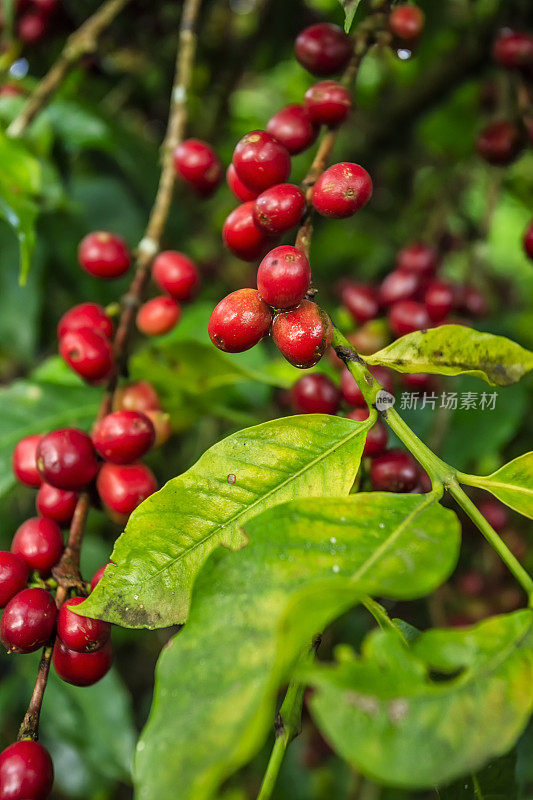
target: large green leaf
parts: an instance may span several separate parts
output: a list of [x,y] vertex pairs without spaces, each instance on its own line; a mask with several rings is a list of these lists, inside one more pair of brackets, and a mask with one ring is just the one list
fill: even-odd
[[469,485],[479,487],[490,492],[504,503],[525,516],[533,520],[533,452],[528,452],[515,459],[488,476],[481,476],[465,475],[460,478]]
[[326,415],[302,415],[277,420],[243,430],[214,445],[184,474],[170,481],[158,492],[146,500],[132,515],[125,531],[116,543],[111,559],[113,563],[88,600],[80,608],[81,612],[130,627],[159,627],[185,621],[188,614],[192,585],[200,568],[211,551],[219,544],[232,548],[240,548],[247,542],[241,528],[245,521],[277,503],[300,496],[328,496],[348,493],[355,478],[369,425]]
[[454,513],[439,506],[431,496],[367,493],[341,498],[307,498],[278,505],[243,525],[251,543],[241,551],[223,553],[206,564],[196,584],[189,622],[164,651],[158,664],[153,709],[137,749],[134,779],[142,800],[173,800],[178,785],[180,800],[206,800],[213,797],[221,782],[253,756],[264,740],[273,721],[276,695],[281,684],[288,679],[299,654],[308,647],[313,635],[364,595],[374,594],[413,599],[432,590],[448,576],[456,563],[459,543],[459,523]]
[[470,374],[482,379],[492,385],[506,386],[517,381],[533,368],[533,353],[507,338],[477,331],[473,329],[457,325],[445,325],[426,331],[418,331],[399,338],[385,348],[366,358],[368,363],[382,365],[403,373],[418,373],[423,372],[446,375]]
[[504,616],[496,617],[464,630],[433,630],[421,635],[407,648],[395,634],[380,631],[367,639],[360,658],[348,654],[334,666],[313,666],[306,673],[316,691],[311,702],[312,713],[321,730],[340,755],[363,772],[386,784],[415,788],[431,787],[477,770],[492,757],[504,754],[515,742],[526,725],[533,705],[532,683],[533,679],[533,613],[529,609]]

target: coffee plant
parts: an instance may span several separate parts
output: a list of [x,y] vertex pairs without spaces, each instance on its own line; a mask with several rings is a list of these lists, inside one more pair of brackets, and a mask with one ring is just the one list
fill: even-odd
[[141,0],[4,0],[1,7],[0,90],[0,490],[3,518],[0,563],[0,735],[0,800],[60,798],[168,800],[530,800],[533,794],[533,553],[527,520],[533,519],[533,456],[531,442],[533,254],[533,17],[528,0],[426,0],[417,4],[392,0],[187,0],[149,5]]

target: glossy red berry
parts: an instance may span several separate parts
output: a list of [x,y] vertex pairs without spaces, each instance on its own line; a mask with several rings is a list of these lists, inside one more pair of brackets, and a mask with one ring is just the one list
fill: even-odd
[[130,253],[127,245],[121,237],[108,232],[99,231],[88,234],[81,242],[78,251],[78,259],[81,267],[93,276],[104,279],[118,278],[126,273],[130,266]]
[[312,195],[312,204],[321,215],[332,218],[345,218],[353,215],[367,203],[372,194],[372,182],[370,176],[364,168],[356,164],[348,162],[341,162],[326,169],[318,179],[313,188]]
[[462,594],[468,597],[477,597],[481,595],[485,588],[485,580],[483,574],[477,571],[471,570],[460,575],[457,580],[457,588]]
[[399,492],[410,492],[416,487],[419,475],[417,463],[409,453],[399,449],[391,449],[373,460],[370,469],[370,480],[374,489],[378,491]]
[[522,31],[503,30],[494,42],[493,51],[493,56],[496,63],[505,68],[510,69],[518,69],[533,66],[533,35]]
[[55,628],[57,613],[55,601],[49,592],[40,588],[29,588],[21,591],[12,598],[7,604],[0,620],[0,639],[8,651],[23,654],[33,652],[39,649],[49,641]]
[[24,438],[19,441],[14,449],[12,457],[12,466],[13,472],[18,481],[28,486],[36,488],[40,486],[41,482],[41,477],[37,469],[36,458],[36,454],[37,448],[42,438],[41,434],[35,434]]
[[52,13],[57,9],[59,4],[59,0],[32,0],[32,5],[39,10],[40,14],[48,15]]
[[18,36],[21,41],[26,44],[34,44],[40,41],[44,36],[46,32],[46,26],[44,18],[39,13],[28,13],[20,17],[17,26]]
[[78,496],[76,492],[68,490],[59,489],[47,483],[43,483],[40,488],[36,498],[36,509],[41,516],[52,520],[61,527],[69,527],[77,504]]
[[256,130],[245,135],[236,145],[233,156],[233,164],[237,175],[244,184],[252,190],[263,191],[273,185],[285,182],[289,176],[291,168],[290,156],[286,148],[273,136],[266,131]]
[[268,122],[267,131],[285,146],[291,156],[302,152],[312,145],[318,134],[318,128],[312,123],[304,106],[294,104],[285,107],[275,114]]
[[415,373],[411,374],[405,374],[401,376],[401,380],[406,389],[410,390],[414,393],[428,391],[432,391],[435,387],[435,376],[427,373]]
[[240,259],[247,261],[254,261],[263,254],[267,246],[267,238],[265,234],[256,224],[254,218],[255,201],[250,201],[240,205],[231,212],[224,223],[222,234],[223,240],[227,248]]
[[93,591],[101,579],[107,566],[114,562],[107,562],[99,568],[94,574],[91,580],[90,586],[91,592]]
[[496,532],[500,533],[505,529],[509,522],[509,515],[505,506],[495,500],[487,499],[478,503],[478,509],[496,531]]
[[404,270],[417,273],[424,277],[430,276],[438,268],[438,254],[434,248],[422,242],[413,242],[398,251],[396,258],[396,270]]
[[84,327],[77,330],[71,330],[66,332],[59,342],[59,352],[67,364],[72,369],[85,380],[89,382],[100,382],[109,376],[113,367],[113,349],[110,341],[97,331],[88,327]]
[[523,243],[525,252],[528,257],[533,260],[533,221],[528,227],[524,235]]
[[28,566],[22,557],[13,553],[5,551],[0,551],[0,608],[4,608],[11,599],[13,597],[25,587],[28,578],[29,570]]
[[523,146],[523,139],[521,131],[513,122],[505,120],[500,120],[491,123],[484,128],[479,135],[476,144],[476,148],[479,155],[490,164],[498,166],[504,166],[513,162],[517,157],[521,151]]
[[378,315],[380,308],[380,304],[378,292],[376,288],[372,286],[351,281],[347,281],[342,285],[341,292],[341,302],[347,309],[358,324],[362,324],[373,319]]
[[390,308],[388,318],[391,329],[396,336],[400,337],[419,330],[424,330],[431,327],[431,321],[425,306],[417,301],[409,300],[402,300],[393,304]]
[[272,315],[270,308],[261,299],[257,290],[247,288],[238,290],[228,295],[220,301],[211,314],[208,326],[208,332],[212,342],[218,348],[227,352],[241,352],[249,349],[259,342],[267,333],[271,325]]
[[24,740],[15,743],[6,748],[0,755],[0,800],[46,800],[51,792],[54,780],[54,772],[52,760],[47,750],[38,741]]
[[267,234],[281,234],[296,226],[302,218],[306,205],[304,192],[297,186],[289,183],[282,183],[271,187],[260,194],[254,203],[254,220],[257,226]]
[[159,336],[170,332],[177,324],[181,316],[181,308],[177,301],[167,295],[163,295],[151,299],[144,303],[139,309],[137,313],[136,322],[138,329],[147,336]]
[[424,297],[424,303],[430,318],[435,323],[441,322],[450,312],[454,306],[455,298],[455,292],[453,286],[442,281],[432,281],[426,289]]
[[237,199],[243,202],[254,200],[260,192],[249,189],[238,177],[233,164],[230,164],[227,169],[226,174],[226,179],[228,186]]
[[85,600],[81,597],[75,597],[65,602],[59,610],[57,621],[57,633],[64,645],[71,650],[86,653],[98,650],[109,640],[111,633],[111,625],[107,622],[82,616],[71,611],[71,608],[80,604]]
[[36,570],[44,577],[49,575],[53,566],[59,561],[63,550],[63,537],[58,524],[49,518],[34,517],[27,520],[19,526],[12,540],[11,551],[22,558],[31,570]]
[[461,300],[461,307],[468,315],[475,317],[482,317],[487,315],[489,308],[486,297],[474,286],[470,285],[465,285],[463,289]]
[[97,452],[106,460],[117,464],[129,464],[139,459],[152,448],[155,440],[155,429],[150,419],[143,412],[123,410],[111,413],[98,422],[93,432],[92,439]]
[[423,286],[424,280],[423,276],[419,273],[403,269],[396,269],[389,273],[381,284],[379,291],[379,297],[382,304],[388,306],[401,300],[406,300],[414,298]]
[[86,328],[90,328],[99,333],[107,339],[111,338],[113,331],[113,323],[103,307],[95,303],[82,303],[68,310],[61,318],[58,324],[57,333],[59,340],[68,332]]
[[161,404],[159,396],[151,384],[146,381],[139,381],[117,389],[115,393],[114,400],[114,410],[132,410],[142,412],[149,410],[161,410]]
[[200,277],[195,263],[183,253],[176,251],[163,251],[157,255],[152,266],[152,275],[158,286],[176,300],[182,302],[190,301],[197,294],[200,284]]
[[292,405],[297,413],[307,414],[316,413],[333,415],[338,411],[341,398],[339,389],[327,375],[316,373],[306,375],[299,379],[291,388],[290,395]]
[[272,325],[272,338],[283,356],[293,365],[300,368],[308,368],[314,366],[322,357],[332,342],[333,330],[330,318],[321,308],[311,301],[303,300],[297,308],[277,314]]
[[310,264],[305,254],[295,247],[288,245],[282,245],[270,251],[260,263],[257,274],[257,286],[261,300],[275,308],[291,308],[298,305],[303,299],[309,288],[311,276]]
[[[341,373],[341,392],[344,399],[349,405],[360,407],[366,407],[366,403],[363,395],[355,379],[348,369],[344,367]],[[379,366],[371,366],[370,370],[384,390],[392,394],[394,393],[394,383],[391,374],[386,368]]]
[[122,465],[106,463],[100,469],[97,480],[97,490],[102,501],[110,510],[122,515],[129,516],[143,501],[157,490],[157,482],[154,475],[146,465],[138,463],[136,464]]
[[37,449],[37,465],[42,478],[53,486],[63,489],[81,489],[93,480],[98,468],[95,451],[91,439],[86,433],[74,428],[63,428],[52,432],[43,437]]
[[347,118],[352,106],[350,92],[341,84],[334,81],[325,81],[314,85],[308,89],[305,95],[305,108],[312,122],[316,125],[326,125],[331,127],[339,125]]
[[[370,429],[367,434],[363,451],[363,455],[372,458],[379,456],[385,451],[388,441],[388,432],[386,427],[379,419]],[[348,414],[348,418],[357,421],[363,421],[367,419],[369,415],[368,408],[356,408]]]
[[425,22],[425,16],[422,10],[417,6],[410,4],[401,4],[393,8],[389,16],[389,28],[394,35],[405,42],[411,42],[419,38],[424,28]]
[[300,64],[312,74],[319,76],[329,76],[339,73],[347,66],[353,51],[353,44],[350,38],[338,26],[328,23],[317,23],[306,28],[299,34],[295,42],[295,55]]
[[99,649],[93,652],[79,652],[69,648],[58,638],[54,647],[53,658],[53,665],[59,677],[69,684],[85,687],[93,685],[103,678],[110,669],[113,658],[110,639]]
[[219,158],[209,144],[198,139],[192,138],[181,143],[174,151],[174,165],[177,172],[201,197],[209,197],[217,188],[223,179],[223,169]]

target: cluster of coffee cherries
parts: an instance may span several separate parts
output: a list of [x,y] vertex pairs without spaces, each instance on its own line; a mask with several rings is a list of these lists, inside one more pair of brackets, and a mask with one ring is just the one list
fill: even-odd
[[49,32],[55,15],[60,5],[59,0],[17,0],[15,8],[17,17],[16,22],[16,28],[18,39],[25,44],[35,44],[45,38]]

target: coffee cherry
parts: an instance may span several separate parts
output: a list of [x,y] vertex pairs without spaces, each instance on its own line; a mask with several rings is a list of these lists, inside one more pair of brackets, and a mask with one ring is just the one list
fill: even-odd
[[236,145],[233,156],[233,164],[238,177],[249,188],[260,192],[276,184],[285,182],[289,176],[291,168],[291,161],[287,149],[273,136],[265,131],[257,130],[245,135]]
[[97,490],[102,501],[110,510],[122,515],[129,516],[143,501],[157,490],[157,482],[154,475],[146,465],[138,463],[137,464],[121,465],[109,463],[104,463],[99,472],[97,480]]
[[524,250],[529,259],[533,259],[533,221],[527,229],[523,240]]
[[228,249],[239,258],[245,261],[254,261],[264,253],[267,245],[267,239],[265,233],[259,229],[254,220],[254,202],[250,201],[240,205],[231,212],[224,223],[222,234],[223,240]]
[[366,170],[357,164],[346,162],[341,162],[326,169],[318,179],[313,188],[312,195],[312,204],[321,215],[332,218],[345,218],[353,215],[367,203],[372,194],[372,181]]
[[130,255],[128,247],[124,240],[115,234],[100,231],[89,234],[81,241],[78,252],[78,259],[81,267],[90,274],[98,278],[107,279],[117,278],[125,274],[130,266]]
[[151,422],[154,428],[155,434],[155,438],[153,448],[157,448],[161,446],[169,439],[172,434],[173,430],[170,415],[162,410],[153,410],[149,409],[144,412],[146,416]]
[[57,331],[58,340],[69,332],[89,327],[109,340],[113,332],[113,323],[103,307],[95,303],[82,303],[68,310],[61,318],[58,324]]
[[44,36],[46,32],[46,28],[45,21],[41,15],[37,13],[27,13],[19,19],[17,27],[18,38],[25,44],[34,44],[40,41]]
[[230,164],[226,172],[226,179],[228,186],[237,199],[245,202],[253,200],[258,196],[259,192],[247,188],[237,175],[234,165]]
[[391,32],[400,39],[406,42],[411,42],[419,38],[424,28],[425,22],[425,16],[423,12],[419,7],[409,4],[402,4],[395,7],[391,12],[389,18],[389,27]]
[[59,351],[66,363],[79,375],[88,382],[100,382],[109,376],[113,368],[113,349],[111,343],[98,332],[88,327],[67,331],[59,342]]
[[39,10],[40,13],[44,15],[50,15],[58,8],[59,0],[32,0],[32,5]]
[[157,255],[152,266],[152,275],[158,286],[176,300],[182,302],[190,301],[196,295],[200,285],[200,278],[195,263],[183,253],[176,251],[163,251]]
[[113,562],[107,562],[99,568],[94,574],[90,584],[90,588],[91,592],[93,591],[101,579],[104,573],[106,567]]
[[80,604],[85,600],[81,597],[75,597],[65,602],[59,611],[57,621],[57,633],[64,645],[68,648],[78,652],[89,653],[100,649],[109,640],[111,633],[111,625],[107,622],[78,615],[69,609]]
[[400,337],[419,330],[424,330],[431,327],[431,321],[428,313],[424,305],[418,302],[411,300],[403,300],[395,303],[391,306],[388,316],[389,322],[391,329],[396,336]]
[[54,486],[61,489],[81,489],[93,480],[97,472],[98,466],[94,449],[91,439],[86,433],[74,428],[63,428],[52,432],[43,437],[37,449],[37,465],[39,472],[44,480]]
[[493,51],[493,56],[496,63],[505,68],[510,69],[517,69],[529,67],[533,65],[533,36],[528,33],[519,31],[503,30],[494,42]]
[[218,303],[211,315],[208,326],[208,333],[214,345],[220,349],[232,353],[241,352],[249,349],[259,342],[267,333],[271,325],[272,317],[270,308],[260,299],[259,294],[256,290],[245,288],[236,291],[228,295]]
[[297,308],[277,314],[272,325],[272,338],[282,354],[290,363],[299,368],[308,368],[314,366],[322,357],[332,342],[333,330],[329,316],[313,302],[304,299]]
[[0,551],[0,608],[4,608],[11,599],[25,587],[28,578],[29,570],[28,566],[22,557],[16,554],[5,551]]
[[[374,458],[380,455],[385,451],[388,441],[388,431],[384,424],[378,420],[370,429],[367,434],[363,451],[363,456]],[[346,416],[350,419],[357,421],[363,421],[367,419],[369,415],[368,408],[356,408]]]
[[132,410],[142,412],[149,410],[161,410],[161,404],[159,396],[153,387],[146,381],[140,381],[124,387],[120,387],[115,393],[113,407],[115,411],[122,410]]
[[47,750],[38,741],[24,740],[15,743],[6,748],[0,755],[0,800],[46,800],[52,789],[54,778],[54,772],[52,760]]
[[461,307],[468,315],[475,317],[482,317],[487,315],[489,308],[486,298],[477,288],[471,285],[465,285],[463,289],[461,300]]
[[260,298],[269,305],[276,308],[292,308],[302,301],[310,285],[311,273],[309,262],[305,254],[294,246],[284,245],[271,250],[260,263],[257,274],[257,285]]
[[302,105],[294,104],[285,107],[275,114],[268,122],[267,131],[285,146],[291,156],[302,152],[312,145],[318,134],[318,128],[312,123],[306,110]]
[[41,516],[52,520],[61,527],[69,527],[77,504],[78,497],[76,493],[72,491],[59,489],[47,483],[43,483],[40,488],[36,498],[36,509]]
[[386,346],[390,340],[387,322],[385,319],[376,319],[364,324],[353,333],[347,336],[351,343],[360,354],[365,355],[369,355],[374,353]]
[[146,302],[139,308],[136,318],[136,323],[139,330],[147,336],[159,336],[169,332],[175,327],[181,316],[181,309],[178,303],[173,298],[166,295],[162,295],[151,299]]
[[349,37],[338,26],[328,23],[317,23],[306,28],[299,34],[295,42],[295,55],[300,64],[312,74],[319,76],[329,76],[340,72],[347,66],[353,51],[353,44]]
[[36,462],[36,454],[37,448],[42,438],[41,434],[35,434],[24,438],[19,441],[15,447],[12,457],[12,466],[13,472],[18,481],[28,486],[35,488],[39,487],[41,483],[41,477],[38,472]]
[[153,446],[155,439],[155,429],[149,418],[143,413],[136,411],[118,411],[107,415],[97,424],[93,432],[92,439],[95,447],[99,454],[107,461],[118,464],[128,464],[141,458]]
[[509,523],[509,517],[508,512],[504,505],[494,500],[489,499],[481,501],[477,504],[479,510],[487,520],[492,527],[499,533],[501,533]]
[[457,578],[457,587],[459,591],[462,594],[468,597],[478,597],[484,592],[485,586],[485,580],[483,575],[479,572],[473,570],[464,573]]
[[484,128],[477,138],[476,147],[479,156],[492,165],[503,166],[510,164],[515,160],[521,151],[523,146],[523,139],[522,134],[518,127],[512,122],[505,120],[500,120],[491,123]]
[[407,374],[401,375],[401,380],[406,389],[409,389],[418,392],[432,391],[435,387],[435,376],[427,373],[414,373],[412,374]]
[[432,247],[422,242],[413,242],[398,251],[396,258],[396,270],[404,270],[417,273],[424,277],[431,275],[438,268],[438,256],[436,250]]
[[316,413],[333,415],[339,410],[341,396],[338,387],[325,375],[317,373],[303,376],[293,385],[290,391],[290,396],[293,407],[297,413],[305,414]]
[[455,296],[454,288],[450,284],[440,281],[432,281],[427,288],[424,297],[424,303],[430,318],[435,323],[440,322],[448,315],[454,306]]
[[109,670],[113,659],[111,643],[109,639],[100,649],[93,652],[78,652],[67,647],[59,638],[54,648],[53,657],[53,664],[58,676],[68,683],[76,686],[85,687],[93,685],[103,678]]
[[271,187],[260,194],[254,203],[254,221],[261,230],[268,234],[280,234],[291,229],[299,223],[305,210],[306,205],[304,192],[297,186],[288,182]]
[[[354,377],[348,369],[344,367],[341,373],[341,392],[344,399],[348,404],[358,407],[366,407],[366,403],[363,395]],[[386,368],[379,366],[371,366],[369,369],[383,389],[391,394],[394,394],[394,383],[391,374]]]
[[27,520],[19,526],[12,540],[11,551],[22,558],[31,570],[37,570],[44,578],[50,574],[52,568],[59,560],[63,551],[63,537],[60,529],[56,522],[47,518],[34,517]]
[[212,195],[222,181],[223,171],[220,160],[209,144],[198,139],[191,138],[181,143],[174,151],[173,159],[176,172],[202,197],[208,197]]
[[12,598],[7,604],[0,620],[0,639],[8,651],[23,654],[33,652],[39,649],[49,641],[55,628],[57,613],[55,601],[49,592],[40,588],[29,588],[21,591]]
[[406,300],[411,299],[417,295],[421,288],[424,282],[423,276],[419,273],[402,268],[394,270],[388,274],[382,283],[379,290],[379,299],[383,305],[388,306],[401,300]]
[[324,81],[309,88],[305,95],[305,108],[312,122],[316,125],[326,125],[332,127],[341,124],[347,117],[351,109],[352,103],[350,93],[343,85],[333,81]]
[[399,449],[391,449],[373,460],[370,469],[370,480],[373,487],[376,491],[399,492],[410,492],[416,487],[418,479],[418,470],[417,463],[409,453]]
[[350,281],[346,281],[342,286],[341,291],[341,302],[347,309],[357,323],[361,324],[373,319],[378,315],[380,307],[378,293],[375,287]]

